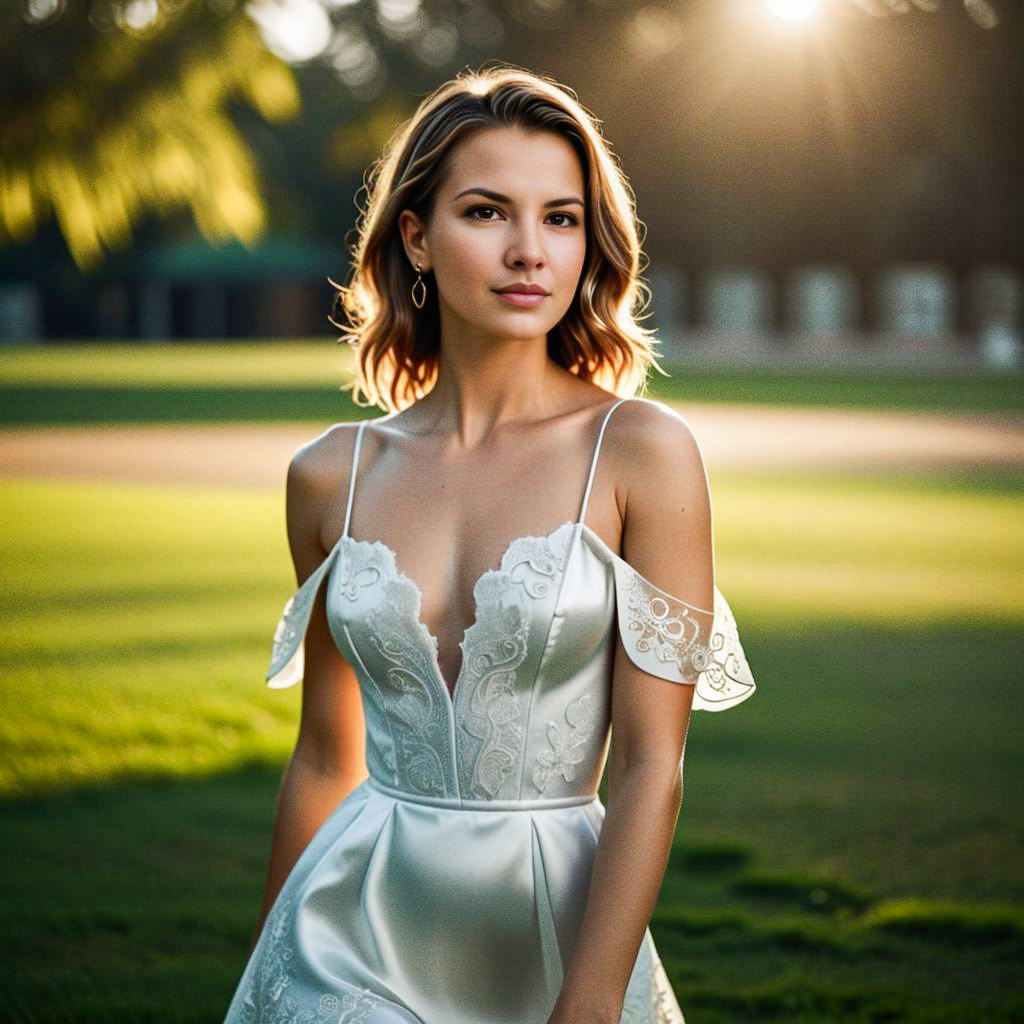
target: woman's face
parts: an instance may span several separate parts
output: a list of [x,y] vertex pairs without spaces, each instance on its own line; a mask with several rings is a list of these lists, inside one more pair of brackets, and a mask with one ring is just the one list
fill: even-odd
[[[409,256],[434,273],[440,306],[442,339],[543,339],[569,309],[580,279],[587,251],[583,169],[572,145],[558,134],[502,127],[479,130],[453,152],[448,174],[438,192],[431,221],[424,227],[410,211],[402,211],[402,224]],[[548,295],[538,300],[526,301],[502,298],[496,290],[523,283],[539,285]]]

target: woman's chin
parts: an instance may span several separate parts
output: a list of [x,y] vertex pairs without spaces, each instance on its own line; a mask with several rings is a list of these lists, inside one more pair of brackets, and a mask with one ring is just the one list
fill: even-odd
[[466,322],[466,330],[472,334],[511,341],[527,341],[540,337],[546,337],[549,331],[555,326],[548,316],[541,316],[520,310],[508,315]]

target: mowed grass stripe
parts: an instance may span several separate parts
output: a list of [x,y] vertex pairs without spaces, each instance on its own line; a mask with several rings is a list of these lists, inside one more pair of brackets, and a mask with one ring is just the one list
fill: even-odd
[[[9,424],[93,422],[191,422],[253,419],[289,421],[352,418],[363,414],[339,388],[352,378],[353,351],[339,342],[336,331],[315,339],[283,340],[188,341],[166,344],[65,342],[0,351],[0,421]],[[666,375],[651,373],[650,396],[689,402],[733,402],[827,408],[931,410],[1019,413],[1024,411],[1024,374],[1021,370],[908,368],[733,367],[680,359],[666,343],[661,358]]]

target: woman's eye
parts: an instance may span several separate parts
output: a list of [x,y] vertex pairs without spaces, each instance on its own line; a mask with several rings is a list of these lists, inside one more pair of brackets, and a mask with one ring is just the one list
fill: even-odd
[[[494,207],[486,206],[477,206],[470,209],[466,214],[473,219],[479,219],[485,221],[489,221],[496,218],[490,217],[477,218],[473,216],[481,211],[488,211],[494,214],[498,212]],[[563,218],[566,222],[557,226],[573,226],[579,223],[573,215],[559,212],[549,216]]]

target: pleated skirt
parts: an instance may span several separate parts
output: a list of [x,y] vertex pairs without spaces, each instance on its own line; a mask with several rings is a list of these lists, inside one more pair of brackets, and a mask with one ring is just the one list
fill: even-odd
[[[408,795],[368,777],[327,817],[291,870],[269,914],[230,1003],[224,1024],[546,1024],[557,997],[580,929],[605,808],[597,795],[525,802],[497,801],[470,810],[453,800]],[[621,1020],[622,1024],[683,1024],[683,1017],[647,930],[634,967]]]

